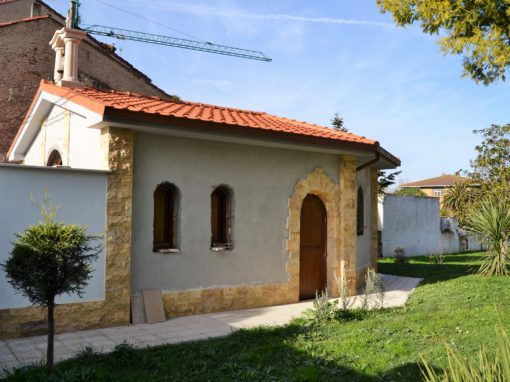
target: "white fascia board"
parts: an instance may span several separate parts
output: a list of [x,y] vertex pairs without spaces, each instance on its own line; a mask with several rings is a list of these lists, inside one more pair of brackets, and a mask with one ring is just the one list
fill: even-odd
[[103,117],[102,115],[94,112],[83,106],[59,96],[43,91],[39,96],[33,108],[31,113],[26,120],[19,135],[14,143],[13,149],[9,156],[8,160],[23,160],[27,151],[31,145],[41,127],[42,122],[51,110],[53,106],[58,106],[73,113],[81,116],[87,120],[87,128],[96,125],[102,121]]
[[93,127],[97,128],[112,127],[124,128],[137,131],[143,133],[167,135],[178,137],[240,144],[302,151],[341,155],[339,154],[355,156],[359,162],[363,163],[373,158],[375,154],[371,151],[367,151],[341,148],[324,147],[319,145],[309,144],[304,144],[260,137],[254,138],[241,137],[234,134],[230,134],[214,132],[195,131],[192,129],[174,126],[147,125],[139,123],[128,123],[105,120]]

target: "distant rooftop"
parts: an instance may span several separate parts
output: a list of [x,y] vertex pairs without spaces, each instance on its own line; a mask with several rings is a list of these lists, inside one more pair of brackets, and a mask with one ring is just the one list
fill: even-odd
[[468,180],[467,178],[455,175],[443,174],[443,175],[436,177],[422,180],[403,184],[400,185],[400,187],[417,187],[421,188],[434,187],[449,187],[454,185],[454,184],[463,182]]

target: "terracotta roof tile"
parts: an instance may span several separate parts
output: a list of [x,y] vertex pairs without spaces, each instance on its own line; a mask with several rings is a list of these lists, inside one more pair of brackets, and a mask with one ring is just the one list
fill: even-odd
[[447,174],[440,175],[442,176],[422,180],[408,183],[406,183],[399,186],[404,187],[432,187],[451,186],[454,184],[466,181],[468,179],[460,176]]
[[144,114],[156,114],[165,116],[237,126],[303,135],[313,137],[325,138],[337,141],[352,142],[368,145],[378,146],[377,142],[361,136],[309,123],[276,116],[261,112],[245,110],[207,104],[179,101],[169,101],[128,92],[106,91],[101,91],[89,88],[72,88],[59,87],[43,80],[41,86],[44,91],[64,97],[82,105],[92,107],[95,112],[104,113],[107,108],[112,108],[131,111]]

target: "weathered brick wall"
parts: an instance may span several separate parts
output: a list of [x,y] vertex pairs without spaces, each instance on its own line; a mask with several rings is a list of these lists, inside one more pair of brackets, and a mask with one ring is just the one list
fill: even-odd
[[[0,106],[0,161],[4,159],[8,149],[33,99],[41,79],[47,79],[53,77],[54,59],[54,53],[48,43],[56,30],[63,26],[57,21],[51,18],[44,18],[0,27]],[[106,48],[102,48],[92,41],[84,40],[80,46],[79,59],[80,78],[88,86],[136,92],[168,99],[167,94],[152,84],[149,79],[121,59],[109,53]]]
[[[11,1],[0,2],[0,23],[36,16],[44,15],[48,13],[52,13],[52,10],[44,4],[39,2],[35,0],[13,0]],[[32,4],[35,3],[38,5],[34,8],[34,12],[32,14]]]

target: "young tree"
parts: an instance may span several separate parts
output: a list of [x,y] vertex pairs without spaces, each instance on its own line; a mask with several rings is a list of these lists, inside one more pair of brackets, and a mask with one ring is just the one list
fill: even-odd
[[379,195],[383,195],[388,187],[395,184],[397,180],[395,178],[402,172],[400,171],[396,171],[388,173],[384,171],[379,170],[378,173],[378,193]]
[[343,118],[340,117],[337,111],[331,121],[331,123],[332,127],[336,129],[344,132],[348,132],[348,130],[345,126],[344,128],[344,123]]
[[23,232],[16,235],[17,239],[6,262],[0,265],[7,275],[7,279],[14,289],[30,300],[31,304],[47,307],[48,329],[47,354],[47,366],[49,372],[53,367],[55,321],[54,320],[55,298],[64,293],[70,294],[75,293],[81,296],[83,290],[91,276],[91,263],[98,257],[100,246],[90,244],[100,238],[86,234],[87,228],[70,224],[58,223],[54,220],[57,208],[52,206],[46,198],[42,205],[41,210],[42,219],[38,224],[30,226]]
[[464,76],[468,76],[477,82],[487,85],[498,80],[505,80],[505,73],[510,64],[510,3],[506,0],[376,0],[382,12],[390,12],[397,26],[407,26],[419,21],[423,32],[433,35],[444,34],[440,41],[441,50],[445,53],[463,55]]

